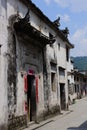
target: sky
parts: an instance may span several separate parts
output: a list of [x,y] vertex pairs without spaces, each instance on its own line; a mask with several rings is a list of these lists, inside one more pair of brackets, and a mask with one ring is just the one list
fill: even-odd
[[52,21],[56,20],[59,16],[60,18],[60,25],[61,23],[60,29],[65,29],[63,28],[68,27],[69,31],[69,41],[75,46],[74,49],[71,50],[71,56],[75,56],[73,57],[80,56],[87,56],[87,0],[32,0],[32,1],[46,16]]

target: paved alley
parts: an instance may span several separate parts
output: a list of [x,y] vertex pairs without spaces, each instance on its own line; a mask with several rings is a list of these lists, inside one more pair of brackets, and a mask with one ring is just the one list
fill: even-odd
[[87,130],[87,97],[76,101],[76,103],[70,106],[70,111],[64,112],[63,113],[63,114],[52,118],[40,123],[41,124],[36,124],[35,126],[35,124],[30,126],[29,128],[25,129],[26,130]]

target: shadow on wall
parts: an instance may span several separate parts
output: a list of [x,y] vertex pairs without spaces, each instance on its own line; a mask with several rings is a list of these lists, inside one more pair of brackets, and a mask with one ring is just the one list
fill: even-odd
[[86,121],[78,127],[71,127],[66,130],[87,130],[87,121]]

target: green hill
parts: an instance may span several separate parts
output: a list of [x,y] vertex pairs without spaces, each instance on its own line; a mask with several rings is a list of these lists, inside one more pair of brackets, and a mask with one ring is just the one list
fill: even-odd
[[87,70],[87,56],[83,56],[85,57],[73,57],[74,64],[75,68],[76,68],[81,71],[82,69],[83,71]]

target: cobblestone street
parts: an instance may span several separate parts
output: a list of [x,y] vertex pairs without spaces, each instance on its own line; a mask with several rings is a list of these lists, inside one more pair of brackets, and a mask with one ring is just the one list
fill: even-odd
[[70,110],[68,111],[63,112],[63,114],[52,118],[42,122],[39,124],[34,124],[29,127],[30,128],[24,129],[27,130],[87,130],[87,97],[84,98],[76,101],[76,103],[70,106]]

